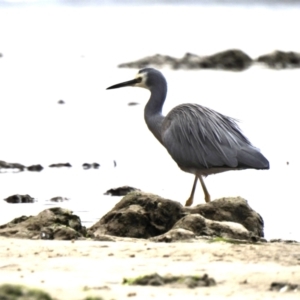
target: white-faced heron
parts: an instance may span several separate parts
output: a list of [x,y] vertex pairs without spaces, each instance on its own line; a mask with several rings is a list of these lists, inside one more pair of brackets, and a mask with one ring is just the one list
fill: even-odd
[[183,104],[175,107],[165,116],[162,115],[162,109],[167,93],[167,83],[162,73],[155,69],[151,68],[144,68],[139,71],[135,79],[114,85],[106,89],[112,89],[129,86],[146,88],[152,93],[145,107],[144,116],[148,128],[166,149],[181,169],[186,172],[194,174],[195,178],[190,196],[186,202],[186,206],[192,205],[198,177],[202,186],[206,202],[210,202],[210,196],[203,180],[203,176],[219,173],[232,170],[257,169],[269,169],[269,161],[250,142],[243,134],[240,129],[235,120],[206,107],[201,106],[197,104]]

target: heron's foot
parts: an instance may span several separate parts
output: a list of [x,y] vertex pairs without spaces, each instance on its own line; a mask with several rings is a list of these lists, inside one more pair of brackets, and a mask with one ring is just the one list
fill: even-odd
[[205,196],[205,201],[206,203],[211,202],[211,198],[209,194],[207,193]]
[[193,203],[193,198],[191,197],[186,201],[185,206],[191,206]]

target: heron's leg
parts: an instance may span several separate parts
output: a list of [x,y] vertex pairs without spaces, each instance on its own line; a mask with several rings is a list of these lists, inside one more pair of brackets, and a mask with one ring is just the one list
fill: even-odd
[[196,174],[194,181],[190,197],[188,199],[185,204],[185,206],[191,206],[193,202],[194,195],[197,183],[197,176]]
[[198,177],[200,181],[205,197],[205,201],[208,202],[210,202],[211,201],[210,196],[210,194],[209,194],[204,182],[204,181],[201,175],[198,176],[200,177]]

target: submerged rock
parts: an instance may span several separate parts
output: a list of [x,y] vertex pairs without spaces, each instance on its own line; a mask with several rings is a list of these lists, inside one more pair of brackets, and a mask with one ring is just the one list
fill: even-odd
[[128,104],[126,105],[131,106],[135,106],[141,104],[137,102],[128,102]]
[[16,169],[20,171],[24,171],[24,169],[27,168],[23,165],[18,163],[9,163],[4,161],[0,161],[0,169]]
[[61,208],[57,207],[44,210],[36,216],[32,216],[28,217],[24,216],[17,218],[6,224],[0,226],[0,235],[9,237],[33,239],[50,239],[67,240],[76,239],[80,237],[85,237],[86,233],[86,229],[81,224],[80,218],[76,215],[73,215],[71,211]]
[[57,164],[53,164],[49,165],[50,168],[57,167],[55,168],[66,167],[71,167],[73,166],[69,163],[55,163]]
[[26,169],[29,171],[34,171],[38,172],[43,170],[43,166],[42,166],[39,164],[37,165],[28,166]]
[[83,169],[87,170],[88,169],[92,169],[90,168],[95,169],[99,169],[100,165],[99,163],[90,163],[92,164],[88,163],[85,163],[82,165]]
[[246,200],[239,198],[223,198],[191,208],[184,207],[178,202],[162,198],[156,195],[146,193],[139,191],[128,193],[116,206],[88,230],[95,236],[111,235],[115,236],[141,238],[151,238],[155,241],[171,242],[171,241],[192,239],[197,236],[202,236],[219,237],[252,241],[258,241],[264,235],[263,230],[263,220],[260,215],[250,208]]
[[119,196],[124,196],[133,191],[141,191],[138,189],[133,187],[127,186],[121,186],[123,187],[114,188],[107,190],[104,194],[104,195]]
[[8,203],[32,203],[36,202],[33,200],[35,199],[30,196],[26,194],[27,195],[22,195],[17,194],[10,196],[3,200],[6,201]]

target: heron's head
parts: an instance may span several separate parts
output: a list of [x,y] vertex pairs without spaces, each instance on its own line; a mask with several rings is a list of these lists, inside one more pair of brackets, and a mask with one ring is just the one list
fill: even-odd
[[108,87],[107,89],[114,89],[128,86],[145,88],[151,90],[152,87],[158,85],[156,84],[162,82],[166,82],[162,73],[155,69],[151,68],[146,68],[139,70],[139,71],[134,79],[127,81]]

